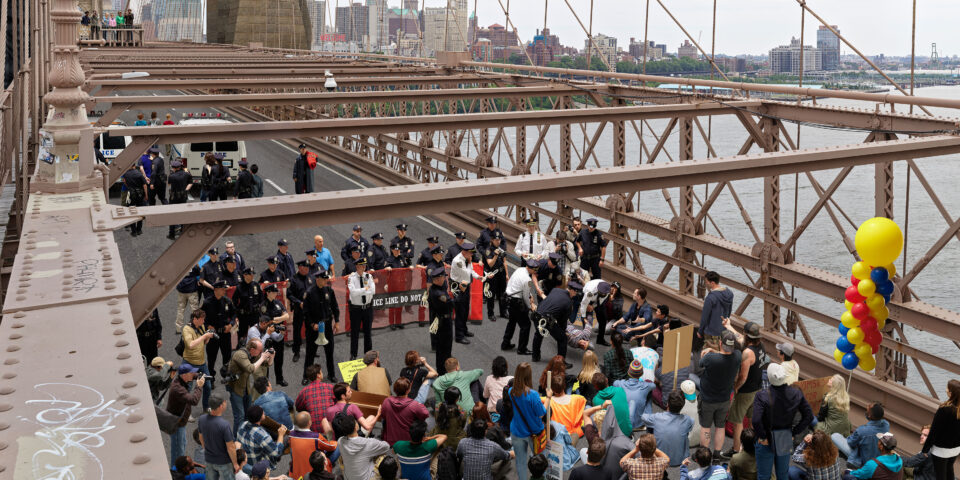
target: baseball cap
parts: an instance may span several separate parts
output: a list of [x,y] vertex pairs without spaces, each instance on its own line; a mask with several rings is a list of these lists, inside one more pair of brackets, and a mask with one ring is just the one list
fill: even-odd
[[158,356],[152,359],[150,365],[154,367],[160,367],[164,365],[165,361],[162,357]]
[[782,353],[787,356],[791,356],[795,353],[795,349],[792,343],[777,343],[775,348]]
[[758,323],[750,321],[745,324],[744,329],[744,334],[747,338],[756,339],[761,337],[761,329]]
[[893,450],[897,448],[897,440],[893,433],[889,432],[885,432],[881,433],[877,433],[876,436],[882,445],[888,450]]
[[379,352],[375,350],[370,350],[365,353],[363,360],[365,364],[369,365],[375,362],[379,356]]
[[261,478],[266,476],[269,469],[270,465],[268,460],[261,460],[253,466],[251,472],[250,477],[257,477]]
[[185,374],[194,373],[200,370],[193,366],[188,363],[184,362],[178,368],[178,374]]
[[643,367],[641,361],[638,359],[634,359],[630,364],[628,372],[628,376],[631,378],[638,378],[642,377],[643,373]]
[[683,393],[685,397],[688,401],[692,401],[696,400],[696,387],[695,383],[691,380],[686,380],[681,383],[680,388]]
[[767,368],[767,374],[769,382],[773,386],[781,386],[786,384],[787,378],[787,373],[783,366],[779,364],[775,363],[771,363]]
[[724,351],[728,352],[732,352],[736,347],[736,335],[728,330],[724,330],[721,335],[721,347]]

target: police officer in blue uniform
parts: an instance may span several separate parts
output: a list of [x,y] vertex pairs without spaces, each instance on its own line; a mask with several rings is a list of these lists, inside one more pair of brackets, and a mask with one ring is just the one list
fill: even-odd
[[276,256],[278,265],[278,269],[282,271],[285,279],[289,279],[293,277],[296,272],[295,264],[292,255],[288,253],[288,243],[284,238],[277,241],[278,249]]
[[236,263],[232,257],[226,257],[220,262],[220,278],[230,287],[238,286],[241,280],[240,273],[237,268]]
[[415,243],[413,240],[406,236],[408,225],[403,223],[396,225],[397,235],[391,241],[391,245],[395,244],[398,245],[401,255],[408,259],[409,264],[413,264],[415,253]]
[[[432,249],[439,244],[439,240],[438,236],[431,236],[426,239],[428,246],[422,250],[419,257],[417,261],[417,265],[426,267],[432,259]],[[428,268],[428,272],[430,271]]]
[[159,154],[159,149],[155,147],[151,147],[148,151],[152,162],[148,199],[148,204],[152,206],[156,204],[158,198],[163,206],[168,203],[167,198],[167,176],[164,159]]
[[259,283],[263,284],[266,283],[273,283],[285,281],[287,278],[282,270],[278,267],[277,258],[276,256],[269,256],[266,260],[268,267],[260,273],[259,279]]
[[535,289],[542,292],[541,299],[548,295],[552,289],[562,284],[563,280],[563,275],[558,263],[561,255],[555,252],[550,252],[546,261],[542,261],[533,279],[535,283]]
[[454,336],[453,302],[448,291],[446,281],[446,270],[442,267],[437,267],[429,272],[431,279],[431,284],[428,291],[428,309],[431,326],[431,330],[436,332],[431,335],[436,337],[434,341],[436,345],[436,363],[438,371],[441,375],[445,373],[445,361],[452,356],[452,347]]
[[391,254],[385,262],[385,266],[391,268],[406,268],[411,266],[411,259],[403,254],[401,245],[395,242],[390,244],[390,250]]
[[467,236],[465,232],[457,232],[453,235],[455,235],[456,242],[448,248],[444,258],[444,264],[450,265],[455,257],[463,250],[462,246],[465,241]]
[[[487,224],[486,228],[481,231],[476,242],[476,248],[480,251],[484,251],[489,247],[493,235],[498,235],[503,240],[503,234],[501,230],[498,226],[498,221],[496,216],[490,216],[485,219]],[[500,248],[506,249],[505,245]]]
[[327,340],[324,348],[329,382],[335,382],[334,341],[334,335],[339,328],[339,308],[335,293],[329,285],[329,273],[325,271],[318,273],[315,277],[315,282],[307,292],[303,304],[306,338],[306,358],[304,362],[304,373],[301,385],[307,385],[312,379],[306,379],[306,368],[313,365],[318,346],[316,342],[320,334],[320,326],[323,325],[323,334]]
[[371,237],[373,243],[370,247],[369,265],[371,270],[382,270],[386,265],[386,260],[390,255],[386,248],[382,245],[384,239],[383,234],[378,232]]
[[581,268],[590,272],[591,278],[601,278],[601,269],[605,256],[606,247],[608,242],[596,227],[598,222],[597,218],[588,218],[586,221],[588,228],[580,230],[576,243],[581,260]]
[[[276,285],[268,285],[264,290],[264,299],[260,311],[261,315],[265,315],[272,321],[276,321],[277,318],[283,316],[287,311],[283,304],[278,298],[279,290]],[[275,350],[273,363],[275,375],[278,380],[277,384],[282,384],[282,386],[287,386],[287,382],[283,381],[284,347],[283,336],[280,336],[281,340],[275,342],[272,340],[264,344],[264,348],[272,348]]]
[[[122,175],[122,183],[127,188],[129,201],[130,206],[146,206],[147,188],[147,181],[142,171],[135,166],[131,166],[129,170]],[[142,234],[142,229],[143,221],[141,220],[131,225],[131,235],[135,237]]]
[[484,272],[493,272],[493,276],[489,279],[484,287],[484,295],[488,319],[495,322],[494,305],[499,304],[500,317],[508,318],[507,301],[505,292],[508,276],[508,272],[505,262],[506,251],[501,248],[502,235],[495,230],[490,237],[491,241],[485,249],[481,250]]
[[344,268],[342,269],[341,276],[345,277],[356,271],[356,263],[363,258],[360,251],[359,247],[353,246],[348,249],[349,257],[344,260]]
[[221,279],[221,273],[222,269],[218,260],[218,251],[215,247],[208,250],[208,261],[202,265],[200,275],[201,297],[206,298],[213,295],[213,286],[217,281]]
[[356,246],[362,257],[367,259],[370,242],[362,236],[362,227],[358,224],[353,226],[351,237],[348,238],[341,250],[341,257],[345,262],[350,256],[350,249]]
[[213,295],[205,298],[201,308],[205,313],[204,321],[208,331],[213,330],[216,335],[210,339],[206,346],[206,351],[208,367],[212,375],[216,372],[215,366],[218,353],[222,354],[222,363],[221,376],[225,376],[230,357],[231,348],[230,333],[236,326],[236,310],[231,299],[225,295],[227,287],[226,281],[219,279],[213,284]]
[[[169,184],[170,204],[183,204],[188,202],[188,192],[192,187],[192,175],[183,168],[183,162],[178,159],[171,162],[172,173],[168,177]],[[177,234],[182,230],[182,225],[170,225],[167,238],[171,239],[175,239]]]
[[[567,322],[573,307],[572,298],[578,290],[582,290],[582,285],[576,282],[569,282],[566,289],[561,286],[553,288],[547,296],[538,305],[536,309],[538,321],[546,320],[548,333],[557,341],[557,354],[565,357],[567,348],[566,329]],[[541,348],[543,340],[543,335],[535,322],[534,326],[535,332],[532,344],[532,360],[537,363],[541,358]],[[567,363],[567,368],[572,368],[571,364]]]
[[316,260],[316,249],[311,249],[306,251],[305,252],[307,265],[308,267],[308,277],[313,278],[316,274],[320,272],[321,268],[319,264]]
[[254,282],[254,271],[251,267],[247,267],[242,273],[242,280],[235,290],[232,298],[237,310],[238,321],[239,325],[238,336],[238,345],[243,345],[242,340],[250,327],[258,322],[260,314],[260,307],[263,302],[263,292],[261,287],[258,283]]
[[287,290],[287,298],[290,303],[293,314],[293,320],[292,324],[293,330],[292,334],[293,362],[298,362],[300,357],[299,352],[301,344],[301,336],[300,331],[304,322],[303,301],[304,297],[313,282],[309,275],[309,267],[305,259],[297,262],[298,271],[290,280]]
[[235,196],[239,199],[243,199],[252,198],[255,184],[255,180],[252,173],[247,169],[248,163],[246,159],[241,159],[239,162],[239,171],[237,176]]

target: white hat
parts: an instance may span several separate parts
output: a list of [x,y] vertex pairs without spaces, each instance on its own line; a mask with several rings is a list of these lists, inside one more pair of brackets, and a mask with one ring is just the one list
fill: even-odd
[[768,380],[772,386],[781,386],[786,384],[787,378],[787,373],[783,366],[779,364],[775,363],[771,363],[767,369]]
[[686,394],[691,395],[696,393],[696,387],[693,381],[688,379],[682,382],[680,386],[682,392]]

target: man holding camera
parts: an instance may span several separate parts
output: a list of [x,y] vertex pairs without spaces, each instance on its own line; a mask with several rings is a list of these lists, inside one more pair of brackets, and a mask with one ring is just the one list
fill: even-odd
[[222,354],[223,364],[220,375],[224,375],[230,354],[231,348],[230,333],[235,326],[236,318],[236,311],[232,300],[225,296],[227,285],[224,280],[217,280],[213,285],[213,296],[205,298],[201,308],[205,313],[205,320],[206,330],[214,332],[206,346],[207,361],[211,374],[215,376],[217,356],[218,352]]
[[259,377],[264,377],[268,375],[268,366],[272,361],[274,355],[273,348],[265,351],[261,339],[249,339],[245,349],[235,350],[231,358],[228,369],[228,375],[225,380],[230,396],[231,407],[234,417],[234,432],[238,429],[244,417],[244,413],[251,405],[257,394],[254,388],[254,380]]
[[[167,412],[177,416],[183,415],[185,409],[190,409],[200,401],[202,391],[205,387],[206,376],[195,366],[185,362],[181,364],[177,370],[178,375],[170,387],[166,409]],[[180,426],[171,437],[171,461],[175,461],[179,457],[184,455],[187,443],[186,426]],[[191,389],[191,384],[196,378],[196,386]],[[209,397],[208,389],[203,392]]]
[[[213,337],[214,333],[205,329],[205,320],[206,314],[204,310],[196,309],[191,314],[190,323],[184,326],[181,332],[182,336],[183,350],[182,357],[184,362],[198,369],[198,371],[204,374],[209,374],[210,371],[206,362],[206,346]],[[212,386],[211,384],[203,384],[202,405],[205,411],[207,408]]]
[[278,298],[278,286],[270,285],[264,289],[266,297],[264,303],[260,308],[261,322],[265,315],[269,324],[262,332],[270,331],[268,339],[261,335],[261,339],[266,349],[275,349],[274,370],[278,385],[285,386],[289,385],[283,380],[284,345],[283,341],[287,324],[291,321],[291,315]]
[[326,271],[322,271],[315,276],[315,284],[307,291],[303,306],[305,318],[306,344],[306,358],[304,362],[304,372],[301,384],[305,387],[310,381],[307,375],[307,368],[314,363],[314,358],[316,354],[320,335],[324,335],[325,341],[321,341],[324,347],[328,373],[328,377],[335,382],[335,364],[333,359],[334,347],[334,336],[339,327],[339,308],[335,293],[332,288],[328,286],[330,274]]
[[487,316],[490,321],[495,321],[494,310],[495,303],[499,305],[500,317],[508,318],[506,297],[505,292],[509,273],[505,261],[505,252],[502,248],[502,235],[498,230],[494,230],[489,236],[489,245],[482,250],[485,271],[494,273],[484,288],[484,294],[487,312]]

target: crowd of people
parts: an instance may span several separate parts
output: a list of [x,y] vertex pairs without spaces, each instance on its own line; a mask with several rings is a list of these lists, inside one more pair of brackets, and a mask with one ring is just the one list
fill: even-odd
[[[175,424],[171,431],[171,468],[177,478],[194,478],[199,467],[208,478],[253,478],[438,479],[543,478],[548,468],[559,468],[569,479],[662,479],[672,467],[685,480],[852,479],[902,479],[905,471],[922,480],[952,480],[953,461],[960,452],[960,381],[949,382],[946,400],[921,438],[922,452],[902,459],[880,403],[869,405],[865,424],[853,428],[845,378],[834,375],[816,413],[796,386],[800,371],[794,343],[776,344],[776,352],[765,352],[758,323],[748,322],[739,330],[730,324],[733,295],[714,271],[704,275],[709,289],[694,340],[690,366],[663,373],[662,350],[666,332],[683,326],[666,305],[651,305],[643,288],[633,290],[631,306],[625,310],[619,284],[602,280],[606,242],[591,218],[548,240],[531,220],[513,251],[523,265],[511,271],[497,219],[492,216],[474,244],[460,231],[456,243],[444,249],[433,236],[419,253],[402,223],[386,249],[380,233],[367,240],[358,224],[340,251],[350,322],[350,358],[362,358],[364,366],[347,383],[336,370],[333,355],[342,312],[330,282],[337,276],[334,257],[320,236],[296,263],[284,238],[260,272],[228,241],[222,254],[215,249],[176,286],[180,365],[155,357],[160,338],[157,314],[139,330],[153,397]],[[371,303],[376,286],[371,270],[423,267],[429,279],[427,298],[434,363],[414,350],[399,358],[385,358],[373,347]],[[501,348],[531,358],[512,367],[499,355],[488,365],[461,365],[452,343],[470,344],[466,307],[475,281],[482,283],[488,318],[507,317]],[[293,398],[273,386],[289,386],[283,376],[284,351],[292,348],[293,362],[303,361],[302,389]],[[202,447],[189,456],[186,451],[188,427],[194,420],[193,436]],[[567,348],[583,351],[580,372],[573,373]],[[557,355],[541,356],[546,337],[552,337]],[[378,405],[352,403],[358,394],[378,399]],[[732,424],[733,447],[724,451],[727,424]],[[391,330],[404,327],[400,318],[390,318]],[[286,303],[279,297],[278,285],[285,286]],[[326,361],[315,360],[322,345]],[[474,261],[483,264],[482,274],[473,269]],[[232,418],[223,418],[229,402]],[[548,360],[536,373],[535,363]],[[196,406],[205,412],[195,420]]]

